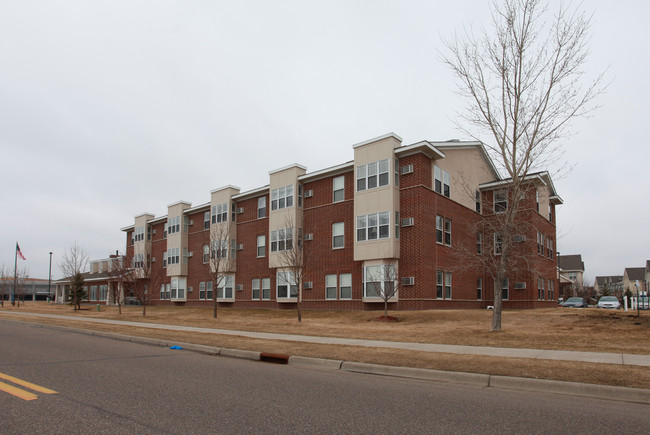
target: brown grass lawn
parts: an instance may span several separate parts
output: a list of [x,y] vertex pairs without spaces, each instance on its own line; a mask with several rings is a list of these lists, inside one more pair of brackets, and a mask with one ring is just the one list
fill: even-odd
[[23,320],[57,324],[223,347],[356,361],[446,370],[517,376],[646,388],[650,388],[650,368],[616,365],[472,356],[347,346],[313,344],[196,333],[186,333],[85,323],[84,318],[104,318],[238,330],[413,342],[505,347],[643,354],[650,355],[650,312],[641,312],[640,318],[633,312],[562,308],[504,311],[503,316],[503,332],[489,332],[491,312],[482,310],[412,311],[390,312],[398,322],[383,322],[375,320],[382,312],[305,311],[302,323],[298,323],[295,311],[219,308],[219,319],[213,319],[211,308],[181,307],[147,307],[147,317],[142,318],[141,307],[123,307],[121,316],[115,307],[102,306],[98,313],[93,305],[76,312],[70,306],[49,304],[42,302],[28,302],[19,308],[6,304],[0,311],[33,312],[69,315],[79,318],[73,321],[27,318]]

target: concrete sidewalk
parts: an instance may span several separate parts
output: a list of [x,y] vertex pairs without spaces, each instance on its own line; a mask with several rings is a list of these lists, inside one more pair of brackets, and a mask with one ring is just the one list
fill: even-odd
[[71,320],[164,330],[182,331],[247,337],[252,338],[312,343],[411,350],[436,353],[446,353],[472,355],[550,360],[573,361],[641,366],[650,366],[650,355],[639,355],[631,354],[529,349],[491,347],[402,342],[312,336],[258,332],[241,331],[162,324],[90,318],[80,318],[71,316],[2,311],[0,315],[13,315],[41,317],[65,320]]

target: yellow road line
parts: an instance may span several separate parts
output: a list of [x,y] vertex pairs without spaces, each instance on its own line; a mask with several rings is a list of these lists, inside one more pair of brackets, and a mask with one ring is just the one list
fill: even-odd
[[38,398],[38,396],[34,394],[29,392],[7,384],[0,381],[0,391],[3,391],[27,401],[34,400]]
[[20,379],[5,374],[0,372],[0,378],[11,382],[15,384],[41,393],[48,394],[57,394],[57,391],[52,390]]

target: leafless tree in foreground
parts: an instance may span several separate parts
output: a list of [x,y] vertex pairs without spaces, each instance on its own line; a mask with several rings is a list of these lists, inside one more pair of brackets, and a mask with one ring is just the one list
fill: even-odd
[[[551,21],[547,21],[547,8],[540,4],[540,0],[504,0],[492,3],[492,31],[484,30],[477,36],[470,31],[445,42],[450,54],[443,56],[443,62],[448,65],[458,80],[458,93],[469,100],[466,112],[459,114],[458,129],[477,139],[482,134],[491,135],[494,142],[485,146],[498,167],[508,175],[511,200],[502,220],[499,233],[507,235],[516,221],[523,181],[533,171],[557,163],[562,155],[560,140],[568,135],[571,119],[589,114],[595,108],[594,100],[603,90],[603,75],[599,76],[583,87],[584,67],[588,51],[590,16],[562,7]],[[506,276],[512,245],[510,238],[503,238],[501,255],[496,260],[494,282],[494,307],[491,330],[501,330],[502,299],[500,286]]]
[[4,307],[4,303],[5,295],[6,290],[9,277],[7,268],[6,268],[4,264],[0,267],[0,306]]
[[75,241],[74,245],[65,251],[59,267],[64,277],[70,279],[70,292],[68,296],[70,304],[73,305],[75,311],[80,308],[80,304],[84,297],[85,293],[84,287],[84,282],[82,274],[88,267],[88,256],[82,248],[78,246]]
[[[210,269],[214,282],[214,286],[212,294],[213,302],[213,318],[218,318],[218,304],[219,294],[218,289],[222,288],[225,293],[228,277],[235,271],[236,261],[235,259],[236,251],[235,239],[231,239],[230,222],[224,222],[222,223],[212,224],[210,227],[208,243],[210,247],[209,264]],[[224,293],[221,297],[225,297]]]
[[151,253],[151,245],[147,243],[143,262],[134,275],[135,279],[130,288],[133,292],[136,299],[141,303],[143,308],[141,316],[146,317],[146,308],[150,303],[153,297],[154,290],[160,287],[167,272],[163,267],[154,265],[154,259]]
[[16,284],[15,292],[17,307],[20,307],[21,298],[24,306],[24,300],[27,287],[27,281],[29,278],[29,272],[28,268],[24,267],[24,268],[18,270],[16,275],[16,279],[15,286]]
[[393,297],[397,296],[401,283],[397,267],[393,264],[383,264],[375,266],[367,266],[368,274],[366,278],[366,296],[371,296],[374,294],[384,302],[384,319],[388,319],[388,303]]
[[118,314],[122,315],[122,308],[124,301],[124,296],[134,289],[136,282],[135,271],[130,261],[126,256],[119,255],[109,258],[108,272],[109,282],[113,284],[112,295],[113,303],[118,306]]
[[309,249],[303,246],[302,230],[294,219],[288,218],[284,223],[286,238],[282,241],[278,241],[278,244],[284,243],[284,246],[278,246],[278,256],[282,265],[281,267],[285,274],[284,276],[288,285],[289,297],[295,294],[297,306],[298,323],[302,321],[302,295],[305,273],[305,271],[309,264]]

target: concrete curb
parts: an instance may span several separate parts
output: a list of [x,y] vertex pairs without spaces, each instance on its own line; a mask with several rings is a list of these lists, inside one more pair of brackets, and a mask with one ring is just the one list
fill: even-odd
[[[297,356],[289,356],[288,365],[325,369],[340,370],[365,374],[389,376],[486,387],[568,395],[601,399],[650,404],[650,389],[643,389],[538,379],[503,376],[402,367]],[[169,347],[177,345],[188,351],[211,355],[260,361],[261,352],[213,347],[191,343],[171,342],[166,340],[126,335],[109,332],[87,330],[64,326],[9,320],[14,322],[27,323],[32,326],[59,330],[154,346]]]

